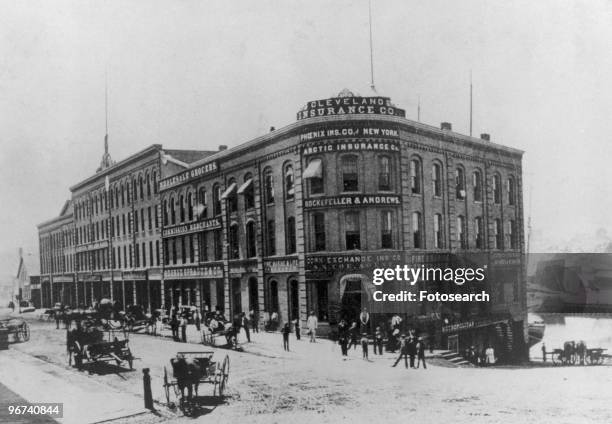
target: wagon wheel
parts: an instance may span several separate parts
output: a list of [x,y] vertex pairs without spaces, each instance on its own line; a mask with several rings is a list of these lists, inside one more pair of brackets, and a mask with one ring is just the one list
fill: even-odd
[[170,404],[170,393],[169,388],[170,390],[170,385],[168,379],[167,370],[165,366],[164,367],[164,375],[163,380],[164,382],[163,386],[164,390],[166,396],[167,404]]
[[218,373],[219,378],[218,385],[218,397],[222,397],[226,387],[227,382],[229,375],[230,363],[229,358],[226,354]]

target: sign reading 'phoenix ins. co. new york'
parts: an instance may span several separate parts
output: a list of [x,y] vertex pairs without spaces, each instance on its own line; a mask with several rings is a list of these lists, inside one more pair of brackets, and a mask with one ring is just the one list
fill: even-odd
[[405,117],[405,111],[392,105],[389,98],[383,97],[358,97],[351,96],[347,97],[339,97],[322,100],[318,100],[309,102],[304,109],[297,113],[297,120],[315,117],[340,115],[369,114],[387,115]]

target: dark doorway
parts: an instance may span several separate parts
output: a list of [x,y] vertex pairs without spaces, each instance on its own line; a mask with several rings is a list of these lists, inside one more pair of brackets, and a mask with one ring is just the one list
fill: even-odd
[[242,312],[241,291],[241,282],[239,278],[233,278],[231,287],[232,291],[232,312],[234,315]]
[[278,296],[278,284],[276,280],[269,281],[269,291],[268,295],[269,301],[268,310],[270,314],[274,312],[280,313],[279,309]]
[[295,280],[291,280],[289,283],[289,288],[290,294],[289,298],[290,302],[289,307],[290,316],[289,318],[291,321],[295,319],[299,319],[299,297],[298,282]]
[[258,311],[258,283],[256,278],[252,276],[249,280],[248,284],[249,296],[249,306],[250,310],[257,311]]
[[362,293],[361,286],[361,280],[357,279],[351,279],[347,280],[341,303],[341,310],[340,317],[346,319],[350,323],[354,321],[358,322],[359,315],[361,310]]

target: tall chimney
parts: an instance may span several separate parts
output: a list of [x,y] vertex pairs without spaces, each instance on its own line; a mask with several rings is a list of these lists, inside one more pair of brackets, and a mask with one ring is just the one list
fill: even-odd
[[442,130],[447,130],[451,131],[452,129],[452,124],[448,122],[442,122],[440,127],[441,127]]
[[482,133],[480,136],[481,139],[486,141],[490,141],[490,134],[486,133]]
[[227,150],[228,146],[226,145],[219,145],[219,151],[222,151]]

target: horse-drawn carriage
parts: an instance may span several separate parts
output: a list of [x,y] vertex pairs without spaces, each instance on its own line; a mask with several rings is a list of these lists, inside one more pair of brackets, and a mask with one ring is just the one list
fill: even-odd
[[8,319],[0,320],[0,328],[3,328],[7,330],[9,335],[13,335],[13,342],[24,342],[29,340],[30,336],[30,331],[29,326],[27,322],[21,318],[10,318]]
[[155,334],[156,330],[156,318],[155,314],[147,314],[140,305],[128,305],[125,312],[122,317],[122,320],[128,331],[133,332],[145,332],[148,334]]
[[583,365],[587,364],[592,365],[600,365],[607,359],[611,356],[603,353],[608,349],[600,348],[587,348],[585,342],[581,341],[577,343],[574,341],[566,341],[564,344],[563,349],[555,349],[551,352],[553,365],[571,365],[578,364]]
[[121,366],[125,360],[128,364],[130,369],[133,369],[133,361],[134,357],[129,347],[129,340],[127,334],[124,329],[115,329],[99,327],[94,325],[85,325],[83,328],[79,323],[76,328],[67,332],[67,348],[69,356],[68,363],[80,369],[85,365],[95,363],[115,362],[117,366]]
[[[172,367],[172,376],[169,375],[168,369],[164,366],[164,380],[163,387],[168,405],[173,406],[175,402],[171,402],[171,389],[174,393],[174,398],[179,401],[179,406],[186,415],[191,415],[197,405],[196,400],[198,393],[198,387],[200,383],[209,383],[213,385],[213,396],[223,397],[229,375],[230,362],[227,354],[221,362],[212,361],[213,351],[205,351],[203,352],[178,352],[175,358],[170,359],[170,363]],[[185,395],[185,389],[187,389],[187,395]]]
[[[202,331],[202,344],[210,346],[221,346],[229,347],[234,349],[238,349],[237,336],[237,332],[232,322],[227,320],[220,316],[211,316],[205,320],[204,327]],[[224,345],[220,345],[218,342],[219,337],[226,342]]]

